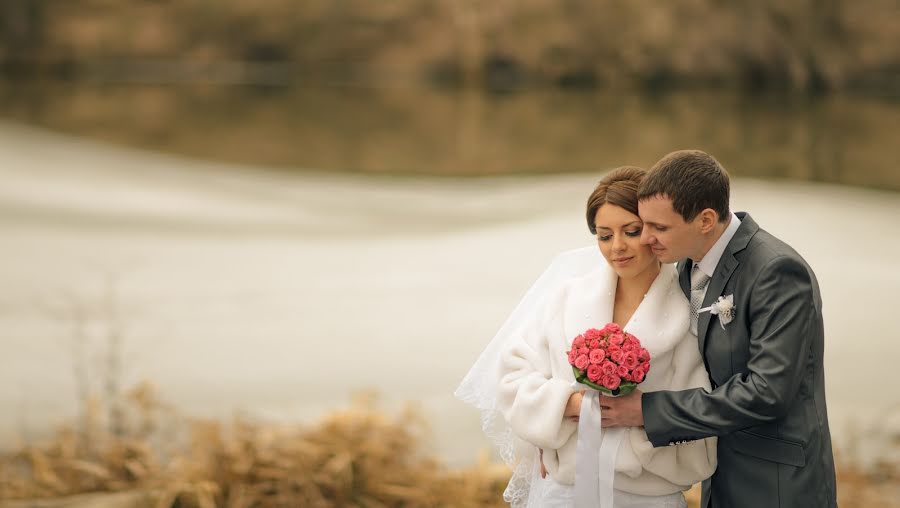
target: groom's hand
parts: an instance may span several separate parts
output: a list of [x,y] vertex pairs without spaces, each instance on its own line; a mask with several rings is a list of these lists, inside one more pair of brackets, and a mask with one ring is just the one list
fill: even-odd
[[625,396],[617,397],[611,397],[600,394],[601,418],[601,427],[638,427],[644,425],[641,402],[642,392],[636,389],[631,393]]

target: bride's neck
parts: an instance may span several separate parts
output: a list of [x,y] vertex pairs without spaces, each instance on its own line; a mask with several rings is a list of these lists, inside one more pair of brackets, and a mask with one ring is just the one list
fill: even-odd
[[645,295],[660,272],[662,266],[658,263],[652,263],[647,269],[640,273],[628,278],[619,277],[618,283],[616,288],[617,296],[630,300],[634,298],[641,299]]

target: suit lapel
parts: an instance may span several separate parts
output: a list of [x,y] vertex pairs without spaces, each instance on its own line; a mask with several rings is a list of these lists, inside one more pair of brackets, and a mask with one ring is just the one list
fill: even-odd
[[[719,298],[732,275],[740,263],[735,255],[746,247],[759,228],[750,216],[744,212],[735,213],[741,221],[741,225],[732,238],[722,255],[709,283],[702,306],[708,307]],[[705,350],[706,338],[712,317],[711,312],[707,311],[700,314],[698,318],[698,337],[701,354]]]
[[693,266],[693,262],[689,259],[685,259],[679,263],[678,269],[679,277],[679,285],[684,295],[690,300],[690,279],[691,267]]
[[[726,251],[723,255],[718,264],[713,277],[711,278],[703,301],[702,308],[706,308],[716,301],[721,294],[725,286],[739,263],[732,254]],[[711,312],[707,311],[699,314],[698,319],[698,337],[700,340],[700,350],[705,351],[706,337],[709,325],[712,318]]]

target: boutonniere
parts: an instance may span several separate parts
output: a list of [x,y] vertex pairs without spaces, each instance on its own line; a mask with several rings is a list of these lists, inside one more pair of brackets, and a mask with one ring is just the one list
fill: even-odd
[[720,324],[724,330],[725,325],[729,323],[733,320],[735,311],[734,309],[733,294],[726,296],[721,296],[711,306],[699,309],[698,313],[709,311],[711,315],[715,315],[719,317]]

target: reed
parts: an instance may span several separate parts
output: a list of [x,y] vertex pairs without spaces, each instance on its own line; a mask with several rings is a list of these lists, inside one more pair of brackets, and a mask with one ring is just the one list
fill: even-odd
[[[194,508],[369,507],[505,507],[501,495],[510,474],[505,466],[490,461],[484,453],[473,466],[453,470],[425,452],[428,424],[412,406],[391,415],[379,408],[375,395],[360,396],[350,407],[329,413],[312,425],[264,423],[238,417],[229,423],[185,418],[159,398],[152,385],[145,383],[129,391],[122,405],[124,418],[118,433],[108,432],[97,404],[87,409],[89,426],[82,433],[66,427],[47,443],[22,445],[18,450],[0,456],[0,506],[7,508],[101,507],[116,508]],[[838,478],[841,507],[897,506],[900,498],[900,466],[886,461],[865,469],[857,461],[842,458]],[[699,489],[688,492],[689,506],[698,506]],[[82,497],[86,493],[108,493]]]
[[59,498],[89,492],[143,491],[142,503],[152,503],[155,508],[201,508],[336,507],[341,506],[378,507],[502,506],[501,496],[508,474],[505,467],[483,459],[463,470],[451,470],[423,452],[427,425],[418,412],[410,407],[391,417],[378,409],[373,396],[360,397],[350,408],[329,413],[313,426],[260,423],[239,417],[227,424],[213,421],[184,419],[157,399],[151,385],[145,384],[127,394],[124,431],[116,434],[104,431],[101,417],[90,420],[96,425],[84,433],[62,428],[52,441],[39,445],[27,445],[0,458],[0,500]]

